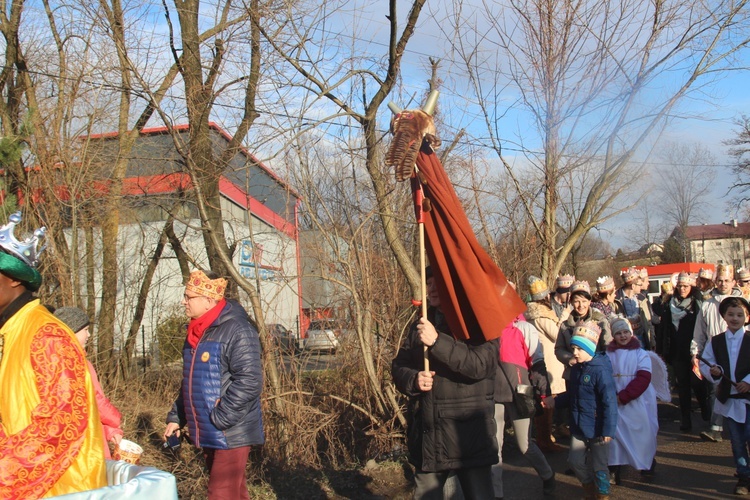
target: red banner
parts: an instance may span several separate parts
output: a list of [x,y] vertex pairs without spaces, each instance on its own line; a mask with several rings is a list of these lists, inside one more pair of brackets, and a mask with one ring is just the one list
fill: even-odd
[[480,245],[449,179],[436,155],[420,151],[416,163],[423,181],[424,195],[430,202],[431,210],[424,213],[427,255],[434,275],[438,277],[436,281],[442,310],[446,317],[453,336],[458,339],[489,340],[500,337],[502,329],[527,308],[525,304],[508,282],[504,274]]

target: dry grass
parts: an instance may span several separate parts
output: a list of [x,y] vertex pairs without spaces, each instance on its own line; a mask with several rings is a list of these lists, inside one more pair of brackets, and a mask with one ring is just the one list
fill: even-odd
[[[378,482],[360,471],[368,459],[389,451],[399,444],[390,429],[373,429],[371,420],[361,410],[370,411],[370,402],[356,364],[344,362],[338,369],[286,375],[284,391],[279,395],[271,396],[268,389],[264,394],[263,404],[266,445],[253,449],[247,471],[252,497],[260,499],[290,498],[382,498],[367,489]],[[180,369],[164,369],[151,371],[109,390],[109,396],[122,413],[125,437],[139,443],[144,449],[142,464],[170,472],[177,477],[179,497],[183,499],[204,498],[208,479],[200,452],[185,441],[177,453],[162,448],[162,436],[166,415],[179,391],[181,376]],[[285,401],[281,412],[271,401],[278,396]],[[347,401],[352,402],[361,409],[355,410]]]

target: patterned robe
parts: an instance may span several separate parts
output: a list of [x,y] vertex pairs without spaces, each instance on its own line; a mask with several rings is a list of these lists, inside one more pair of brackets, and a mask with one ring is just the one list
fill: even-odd
[[4,352],[0,364],[0,499],[31,499],[54,496],[93,489],[106,486],[103,432],[96,404],[94,386],[88,370],[83,350],[72,332],[62,324],[35,298],[21,307],[0,329],[4,342]]

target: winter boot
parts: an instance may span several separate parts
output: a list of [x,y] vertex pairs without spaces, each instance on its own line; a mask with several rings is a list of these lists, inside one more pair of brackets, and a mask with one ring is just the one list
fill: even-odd
[[543,480],[543,494],[546,496],[553,496],[555,492],[556,483],[554,470],[550,478]]
[[563,448],[555,444],[552,435],[551,436],[552,426],[551,427],[554,409],[544,409],[544,412],[540,415],[534,417],[534,424],[536,428],[536,445],[544,452],[553,452],[562,451]]
[[593,481],[589,483],[585,483],[581,486],[583,486],[583,495],[582,500],[596,500],[597,496],[597,488]]

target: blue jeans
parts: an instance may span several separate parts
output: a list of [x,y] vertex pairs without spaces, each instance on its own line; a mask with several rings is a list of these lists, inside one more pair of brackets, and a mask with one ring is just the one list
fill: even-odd
[[749,459],[748,450],[748,445],[750,442],[750,418],[746,418],[744,422],[738,422],[728,417],[723,420],[727,425],[729,432],[731,441],[731,445],[736,467],[736,471],[739,477],[745,479],[750,479],[750,467],[748,464]]

